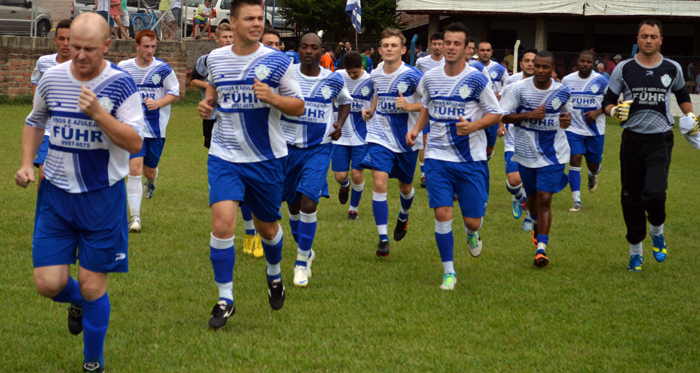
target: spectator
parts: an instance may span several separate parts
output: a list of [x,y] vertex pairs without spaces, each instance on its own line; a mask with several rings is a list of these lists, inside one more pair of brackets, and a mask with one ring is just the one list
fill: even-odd
[[338,47],[337,56],[338,56],[335,65],[336,70],[342,69],[343,68],[342,63],[343,58],[347,52],[353,51],[352,50],[352,45],[349,41],[345,41],[345,43],[340,42]]
[[[509,74],[512,74],[512,70],[510,68],[509,64],[509,60],[504,58],[502,62],[501,61],[501,65],[505,67]],[[512,58],[512,55],[511,56]]]
[[510,72],[512,72],[512,68],[514,65],[514,58],[510,50],[506,50],[506,54],[503,60],[504,61],[508,64],[503,66],[507,66],[509,68]]
[[171,9],[175,22],[174,28],[171,29],[175,38],[178,34],[178,29],[182,23],[181,17],[182,5],[182,0],[172,0],[172,7]]
[[162,15],[162,23],[166,25],[163,29],[163,37],[166,39],[173,39],[175,35],[174,31],[177,27],[174,16],[171,10],[167,10],[170,8],[170,0],[161,0],[159,5],[159,9]]
[[328,50],[327,51],[325,47],[323,49],[322,47],[323,54],[320,60],[320,63],[321,67],[325,68],[331,71],[335,71],[333,58],[332,55],[333,51],[332,50]]
[[561,80],[559,79],[557,74],[556,71],[552,70],[551,76],[552,80],[556,81],[557,82],[561,82]]
[[296,44],[294,41],[290,41],[290,49],[285,52],[284,53],[288,56],[289,56],[292,62],[292,64],[299,64],[300,62],[299,56],[297,52],[296,51]]
[[421,52],[416,55],[416,61],[419,58],[425,57],[425,56],[429,55],[426,48],[424,48],[421,46],[422,47],[418,48],[420,51]]
[[602,62],[597,64],[597,72],[602,75],[609,79],[610,79],[610,75],[609,73],[605,71],[605,66]]
[[613,60],[615,64],[615,66],[621,62],[622,58],[622,56],[620,54],[616,54],[613,58]]
[[362,55],[361,53],[363,63],[363,67],[366,72],[370,73],[373,69],[373,63],[371,57],[371,49],[373,49],[369,46],[367,45],[362,48]]
[[616,63],[611,60],[609,54],[605,54],[603,60],[603,62],[605,66],[605,71],[610,74],[611,74],[616,65]]

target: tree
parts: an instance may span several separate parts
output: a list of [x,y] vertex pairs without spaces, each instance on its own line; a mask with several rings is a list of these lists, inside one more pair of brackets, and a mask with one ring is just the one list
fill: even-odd
[[[298,33],[323,31],[325,40],[338,41],[354,39],[354,28],[349,17],[345,13],[346,0],[277,0],[281,15],[286,18],[288,24],[296,24]],[[396,15],[396,0],[363,0],[362,5],[362,33],[371,34],[379,34],[385,28],[398,26]]]

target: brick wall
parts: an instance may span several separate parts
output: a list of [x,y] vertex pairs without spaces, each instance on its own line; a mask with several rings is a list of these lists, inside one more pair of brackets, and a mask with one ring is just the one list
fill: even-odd
[[[13,36],[0,36],[0,95],[7,95],[12,97],[31,94],[32,87],[30,77],[38,58],[43,55],[56,53],[52,38],[37,38]],[[166,61],[174,70],[180,83],[180,92],[184,97],[188,73],[188,49],[202,49],[196,42],[184,42],[166,41],[158,43],[156,57]],[[127,41],[113,40],[106,58],[113,63],[117,63],[122,60],[135,57],[134,41]],[[204,48],[209,50],[210,42]]]

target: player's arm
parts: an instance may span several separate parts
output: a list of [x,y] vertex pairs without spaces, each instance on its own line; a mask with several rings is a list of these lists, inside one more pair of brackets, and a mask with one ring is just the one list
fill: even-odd
[[521,122],[525,120],[540,120],[545,118],[546,112],[544,102],[541,106],[531,111],[519,113],[514,113],[508,114],[503,117],[503,123],[517,123]]
[[297,79],[290,65],[282,77],[279,82],[279,90],[281,94],[277,94],[272,91],[268,84],[261,82],[256,78],[252,87],[255,95],[260,100],[273,106],[286,115],[299,117],[303,115],[305,109],[304,102],[301,98],[303,95]]
[[206,89],[208,85],[209,85],[207,81],[205,81],[203,76],[198,72],[197,67],[195,67],[192,72],[191,81],[192,86],[193,86],[200,89]]
[[166,90],[164,97],[158,100],[148,99],[145,102],[145,103],[149,110],[154,110],[163,107],[167,106],[179,100],[179,90],[180,86],[174,71],[171,70],[170,72],[163,82],[163,85]]
[[37,151],[43,140],[46,123],[48,119],[48,110],[41,96],[35,93],[33,103],[33,108],[26,120],[26,124],[23,130],[22,139],[22,155],[20,168],[15,175],[15,183],[22,188],[26,188],[29,183],[35,181],[34,175],[33,162]]
[[595,122],[600,115],[604,113],[604,112],[603,108],[599,108],[599,109],[587,112],[584,114],[585,118],[588,122]]
[[402,110],[412,112],[418,112],[422,110],[423,106],[423,104],[419,102],[417,103],[408,103],[406,99],[403,96],[401,92],[398,92],[399,96],[396,100],[396,107]]
[[178,96],[171,94],[166,94],[164,97],[158,100],[148,99],[144,102],[149,110],[154,110],[171,104],[179,100]]
[[364,121],[369,121],[374,115],[375,114],[378,103],[378,97],[379,96],[375,95],[371,105],[371,108],[365,109],[362,112],[362,116]]
[[409,147],[412,147],[416,145],[416,139],[420,134],[422,130],[426,127],[429,122],[429,111],[427,108],[423,107],[420,112],[416,123],[412,131],[408,132],[406,136],[406,142]]
[[136,154],[141,149],[142,143],[141,135],[131,126],[121,122],[105,110],[99,103],[96,95],[82,84],[82,89],[78,101],[78,105],[81,111],[93,119],[98,124],[101,129],[115,145],[128,151],[132,154]]
[[205,97],[198,105],[198,111],[201,118],[206,119],[210,118],[213,111],[217,104],[218,99],[218,95],[216,89],[212,84],[208,84],[206,88]]

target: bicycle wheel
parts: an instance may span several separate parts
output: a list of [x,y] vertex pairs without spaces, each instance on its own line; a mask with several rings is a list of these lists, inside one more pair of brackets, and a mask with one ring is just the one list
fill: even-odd
[[133,22],[133,29],[134,33],[138,33],[141,30],[147,28],[146,25],[146,24],[142,17],[135,17],[132,22]]

